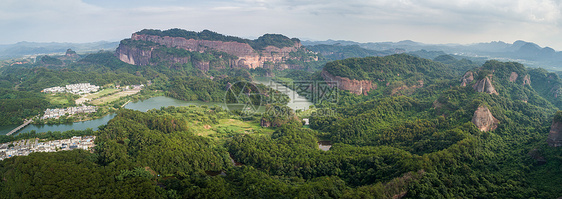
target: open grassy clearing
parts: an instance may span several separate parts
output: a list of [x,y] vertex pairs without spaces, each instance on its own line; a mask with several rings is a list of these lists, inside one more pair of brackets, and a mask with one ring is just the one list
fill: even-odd
[[69,101],[67,97],[66,96],[56,95],[47,95],[46,97],[52,105],[65,105],[69,103]]
[[100,105],[110,103],[119,99],[119,98],[138,93],[141,90],[127,90],[129,91],[124,91],[120,92],[107,96],[97,99],[91,102],[94,105]]
[[202,124],[198,122],[190,123],[190,128],[194,130],[195,134],[200,136],[213,137],[229,137],[230,134],[243,134],[241,133],[248,134],[252,133],[265,134],[272,134],[275,130],[271,128],[264,128],[260,126],[258,122],[254,121],[243,121],[235,119],[220,119],[218,124],[210,125],[206,124]]
[[90,100],[95,99],[107,94],[112,94],[117,92],[121,89],[108,88],[92,94],[88,94],[87,96],[84,96]]
[[102,96],[118,92],[121,89],[116,89],[108,88],[110,89],[105,89],[92,94],[87,94],[83,95],[79,98],[75,100],[76,105],[77,104],[81,104],[85,102],[90,101],[94,99],[98,98]]

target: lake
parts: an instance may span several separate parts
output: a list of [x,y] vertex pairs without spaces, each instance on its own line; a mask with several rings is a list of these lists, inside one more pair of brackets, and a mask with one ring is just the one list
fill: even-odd
[[260,77],[258,78],[254,78],[254,83],[258,83],[263,84],[277,90],[286,94],[289,96],[290,100],[287,106],[294,110],[305,110],[309,109],[310,105],[315,105],[307,99],[291,89],[283,85],[273,81],[272,80],[271,78],[264,77]]
[[[194,105],[198,106],[205,105],[210,107],[215,105],[226,108],[225,104],[221,102],[186,101],[176,99],[164,96],[159,96],[140,101],[128,103],[124,108],[145,112],[151,109],[159,109],[160,107],[175,106],[187,106]],[[110,114],[98,119],[68,124],[48,125],[34,125],[32,124],[27,126],[15,134],[34,130],[39,133],[41,132],[56,131],[80,130],[84,130],[91,127],[94,131],[98,129],[97,126],[104,125],[116,115],[114,114]],[[310,105],[314,105],[310,101],[294,92],[289,88],[275,82],[271,81],[271,78],[256,78],[255,83],[261,83],[288,94],[291,100],[288,104],[289,107],[295,110],[300,109],[304,110],[308,109]],[[0,126],[0,135],[4,135],[19,125],[9,125],[7,126]]]

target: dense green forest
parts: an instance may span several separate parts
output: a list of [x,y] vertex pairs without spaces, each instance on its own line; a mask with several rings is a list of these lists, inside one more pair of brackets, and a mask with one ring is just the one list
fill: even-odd
[[463,69],[460,69],[429,60],[403,54],[382,57],[353,58],[335,61],[326,64],[324,70],[333,75],[358,80],[367,80],[388,79],[393,78],[399,80],[406,80],[415,77],[432,81],[435,81],[442,78],[450,78],[455,75],[455,71]]
[[0,111],[0,125],[11,125],[18,124],[22,123],[22,118],[26,118],[38,115],[45,109],[49,106],[49,102],[45,98],[45,97],[37,93],[31,92],[9,90],[11,89],[0,88]]

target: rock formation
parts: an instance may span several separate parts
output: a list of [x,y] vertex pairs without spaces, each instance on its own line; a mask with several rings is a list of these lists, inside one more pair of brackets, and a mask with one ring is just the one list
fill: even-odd
[[377,85],[368,80],[352,80],[348,78],[345,77],[335,76],[326,71],[321,71],[321,75],[323,78],[329,85],[331,87],[337,86],[338,89],[346,90],[350,91],[350,92],[358,95],[362,94],[367,95],[368,92],[377,88]]
[[67,49],[66,54],[65,52],[65,57],[76,57],[78,56],[76,52],[71,49]]
[[490,77],[485,77],[477,82],[473,87],[477,92],[486,92],[484,93],[499,95],[493,86],[491,80],[488,78]]
[[[224,52],[230,55],[236,56],[236,58],[231,59],[229,63],[230,67],[249,68],[265,67],[267,62],[275,64],[283,62],[290,59],[298,59],[289,54],[299,50],[303,47],[300,42],[294,42],[294,46],[280,48],[273,46],[267,46],[262,49],[255,49],[247,43],[243,43],[232,41],[197,40],[193,39],[188,39],[181,37],[175,37],[152,35],[134,33],[129,40],[149,42],[156,44],[155,46],[145,47],[140,47],[130,46],[123,42],[119,46],[116,51],[116,56],[121,60],[127,63],[135,65],[149,65],[152,58],[160,56],[154,54],[159,45],[164,47],[182,49],[193,52],[204,52],[215,51]],[[176,59],[167,57],[166,61],[170,61],[174,63],[184,63],[186,60],[182,58]],[[300,67],[293,65],[281,64],[281,69]],[[202,68],[208,68],[208,64],[201,63]]]
[[525,75],[523,79],[523,85],[529,85],[530,87],[531,83],[530,76],[529,75]]
[[490,131],[496,129],[498,124],[499,124],[499,120],[498,120],[494,117],[486,106],[481,106],[477,108],[477,109],[474,113],[472,120],[472,123],[476,125],[478,129],[485,132]]
[[468,84],[474,80],[474,75],[472,71],[469,71],[465,73],[461,79],[461,86],[463,86],[463,87],[468,85]]
[[519,75],[515,72],[511,72],[509,79],[510,82],[515,82],[517,80],[518,76]]
[[562,146],[562,112],[559,111],[555,116],[553,120],[547,141],[548,145],[552,147],[557,147]]

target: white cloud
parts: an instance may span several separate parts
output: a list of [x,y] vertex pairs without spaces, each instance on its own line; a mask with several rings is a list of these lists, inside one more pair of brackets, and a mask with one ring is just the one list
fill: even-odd
[[560,0],[375,0],[350,0],[346,1],[332,0],[259,0],[157,1],[141,0],[137,1],[89,0],[1,0],[0,5],[0,27],[4,30],[14,30],[0,32],[0,43],[12,43],[23,40],[34,41],[78,41],[119,40],[142,28],[181,28],[198,31],[208,29],[229,35],[246,36],[258,36],[265,33],[279,33],[294,37],[302,37],[322,39],[341,39],[363,41],[395,41],[409,39],[425,42],[440,43],[460,43],[483,42],[495,40],[513,41],[519,39],[538,42],[542,45],[550,45],[562,50],[562,42],[559,38],[562,4]]

